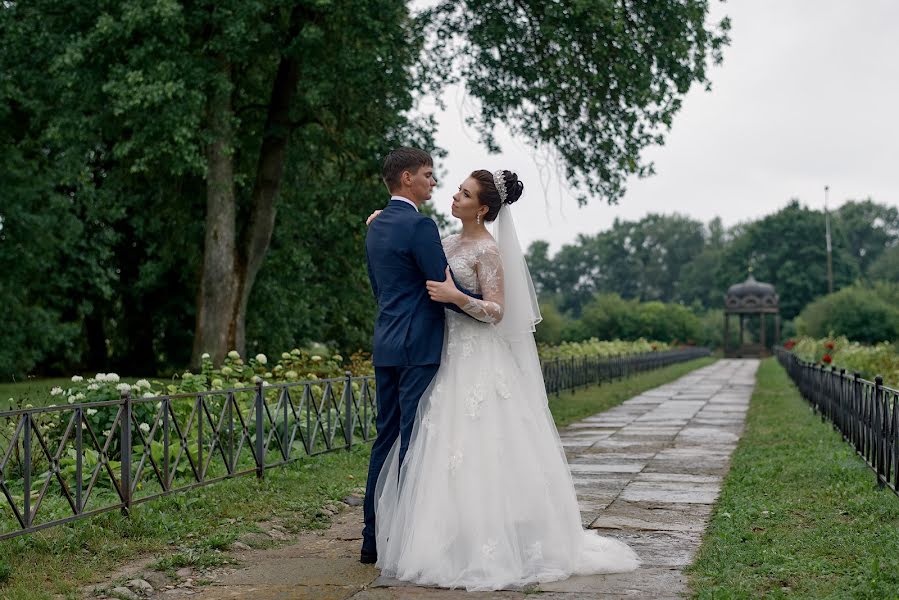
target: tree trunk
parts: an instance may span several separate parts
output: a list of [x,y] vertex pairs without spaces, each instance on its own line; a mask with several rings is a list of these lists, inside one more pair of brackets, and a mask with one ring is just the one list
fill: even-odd
[[95,302],[95,309],[88,315],[84,318],[88,349],[87,368],[95,372],[105,372],[108,370],[109,360],[107,351],[105,329],[102,317]]
[[244,347],[246,343],[245,325],[248,300],[257,276],[269,247],[274,227],[276,214],[276,202],[283,175],[283,169],[290,133],[293,127],[290,121],[290,106],[296,93],[299,77],[299,65],[295,59],[283,57],[281,61],[274,82],[256,170],[256,178],[252,195],[250,220],[242,244],[246,266],[240,292],[240,299],[235,316],[236,338],[240,347]]
[[230,144],[232,140],[230,93],[211,98],[210,127],[215,137],[208,154],[209,173],[208,178],[206,228],[203,270],[197,308],[197,327],[191,363],[195,368],[200,364],[202,353],[209,352],[215,364],[220,364],[228,350],[235,349],[243,356],[246,349],[246,316],[249,296],[270,244],[276,216],[276,202],[283,174],[283,167],[290,134],[295,125],[290,121],[290,106],[295,96],[300,75],[298,61],[291,57],[282,57],[273,84],[256,171],[256,178],[252,194],[249,220],[238,245],[235,218],[236,213]]
[[242,270],[236,249],[236,205],[233,166],[233,116],[231,74],[231,65],[222,60],[221,73],[222,79],[210,95],[208,107],[208,122],[212,139],[207,150],[207,199],[203,263],[200,286],[198,292],[196,326],[191,364],[195,369],[200,363],[202,353],[209,353],[216,364],[220,364],[229,350],[236,349],[234,314],[239,303],[238,285]]

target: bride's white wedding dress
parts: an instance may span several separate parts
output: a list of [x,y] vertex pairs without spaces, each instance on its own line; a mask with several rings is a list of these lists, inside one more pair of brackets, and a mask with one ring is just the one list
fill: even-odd
[[486,590],[558,580],[570,575],[630,571],[639,565],[635,553],[624,543],[583,530],[572,478],[550,413],[532,335],[514,352],[498,326],[505,308],[503,266],[498,246],[492,238],[465,242],[457,234],[444,239],[445,254],[459,284],[484,296],[483,301],[473,300],[463,309],[477,320],[447,310],[445,342],[441,366],[419,407],[406,460],[400,473],[396,443],[381,473],[376,492],[378,566],[385,575],[424,585]]

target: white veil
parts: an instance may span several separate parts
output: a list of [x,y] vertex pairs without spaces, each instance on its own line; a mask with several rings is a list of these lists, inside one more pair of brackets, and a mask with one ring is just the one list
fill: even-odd
[[539,359],[533,334],[542,318],[536,293],[518,238],[510,205],[503,205],[493,223],[492,235],[497,243],[503,266],[504,292],[503,319],[495,325],[499,333],[510,345],[511,351],[523,373],[529,378],[540,378],[531,382],[535,385],[539,384],[539,389],[545,389]]

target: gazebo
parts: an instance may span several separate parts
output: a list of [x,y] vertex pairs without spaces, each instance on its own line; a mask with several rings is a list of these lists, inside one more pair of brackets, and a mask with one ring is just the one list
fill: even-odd
[[[763,357],[769,355],[766,339],[766,315],[773,315],[775,323],[775,341],[780,339],[779,298],[773,285],[757,281],[750,272],[746,281],[730,286],[725,297],[724,332],[724,351],[725,357]],[[755,315],[759,316],[759,334],[757,343],[745,343],[744,338],[744,332],[747,318],[751,319]],[[735,348],[729,348],[729,322],[732,315],[736,316],[739,320],[739,346]]]

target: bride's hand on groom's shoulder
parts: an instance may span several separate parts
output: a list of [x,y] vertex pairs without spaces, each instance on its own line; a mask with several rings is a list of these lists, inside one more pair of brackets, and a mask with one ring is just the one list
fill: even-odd
[[366,222],[366,226],[369,226],[372,221],[383,211],[381,210],[376,210],[367,218]]
[[456,286],[451,273],[450,267],[446,267],[446,277],[444,281],[427,280],[426,285],[431,300],[441,303],[458,304],[466,297]]

